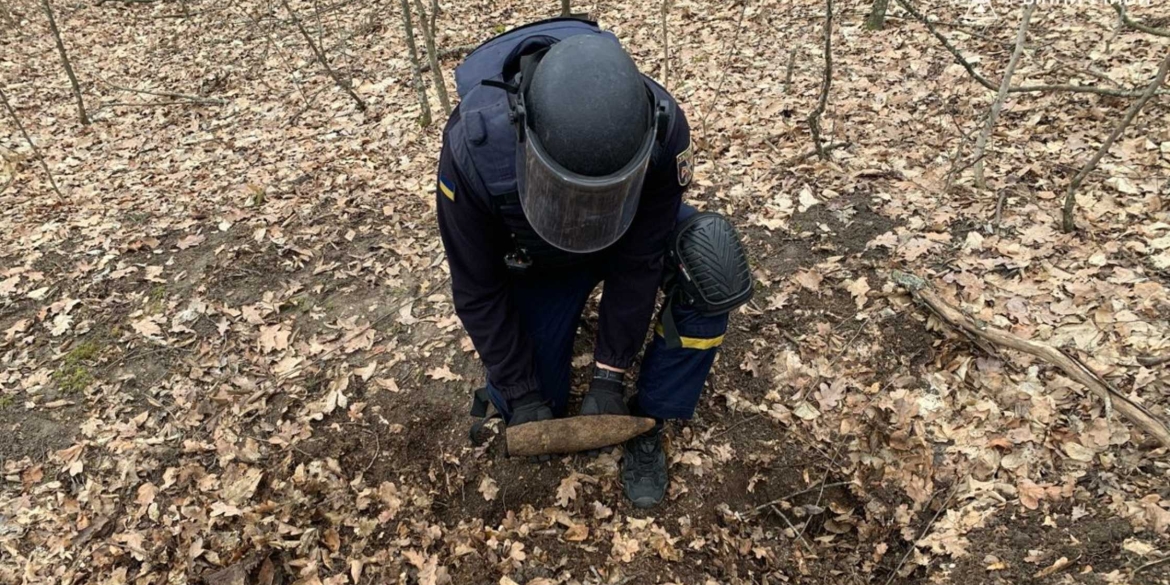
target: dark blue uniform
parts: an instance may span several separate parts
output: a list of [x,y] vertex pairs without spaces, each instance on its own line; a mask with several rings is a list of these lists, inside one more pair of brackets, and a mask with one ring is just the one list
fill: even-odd
[[[647,172],[636,215],[628,231],[611,247],[589,254],[571,254],[542,243],[524,217],[515,195],[514,159],[517,140],[514,130],[499,114],[508,97],[504,91],[493,88],[460,85],[463,101],[447,121],[439,166],[437,193],[438,222],[450,269],[455,308],[486,367],[489,394],[497,408],[508,418],[507,401],[534,389],[541,391],[559,417],[564,414],[570,383],[570,365],[574,338],[586,301],[598,283],[604,283],[594,359],[617,368],[629,368],[642,347],[662,280],[668,239],[677,221],[695,211],[681,202],[692,173],[690,130],[684,115],[666,91],[650,81],[656,99],[669,102],[672,116],[664,139],[657,146]],[[671,308],[683,343],[680,348],[666,348],[660,324],[644,359],[638,384],[638,405],[645,414],[661,418],[690,418],[727,326],[727,315],[705,316],[677,303]],[[516,45],[549,39],[548,35],[593,33],[574,29],[582,25],[561,22],[559,32],[537,31],[536,41],[524,38],[524,28],[511,32],[491,67],[504,71],[515,67]],[[460,67],[484,67],[481,55],[497,41],[488,41]],[[510,256],[532,264],[521,272],[504,260]]]

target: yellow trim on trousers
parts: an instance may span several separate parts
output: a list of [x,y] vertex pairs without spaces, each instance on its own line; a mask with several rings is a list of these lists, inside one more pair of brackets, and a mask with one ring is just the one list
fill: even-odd
[[[711,349],[720,346],[724,339],[724,335],[712,338],[700,338],[680,336],[681,343],[681,347],[689,349],[704,350]],[[664,336],[664,331],[662,325],[657,324],[655,330],[658,336]]]

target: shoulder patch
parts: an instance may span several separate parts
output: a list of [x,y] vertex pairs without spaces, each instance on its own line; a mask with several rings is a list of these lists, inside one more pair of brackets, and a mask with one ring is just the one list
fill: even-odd
[[440,176],[439,181],[439,190],[450,200],[455,202],[455,196],[454,183],[445,176]]
[[676,161],[679,185],[685,187],[690,183],[693,177],[693,151],[692,144],[688,141],[687,147],[676,156]]

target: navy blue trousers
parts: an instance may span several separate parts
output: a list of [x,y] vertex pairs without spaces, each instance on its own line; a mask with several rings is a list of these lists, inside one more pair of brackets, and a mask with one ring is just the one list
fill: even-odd
[[[728,325],[729,315],[705,316],[690,308],[672,302],[671,308],[682,343],[680,348],[668,348],[663,337],[660,314],[655,320],[655,336],[644,354],[637,383],[637,405],[645,415],[663,419],[691,419],[699,400],[700,394]],[[513,291],[513,297],[535,351],[534,362],[543,395],[551,403],[556,416],[564,416],[571,384],[571,363],[574,341],[581,315],[592,292],[601,280],[588,269],[551,278],[517,278]],[[507,420],[510,416],[505,400],[489,381],[487,388],[492,402]],[[696,212],[695,207],[680,205],[679,222]]]

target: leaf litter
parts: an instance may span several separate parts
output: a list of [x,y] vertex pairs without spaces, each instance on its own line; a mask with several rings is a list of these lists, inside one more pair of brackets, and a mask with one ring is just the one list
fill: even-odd
[[[958,336],[915,307],[886,277],[893,267],[927,276],[949,300],[987,323],[1071,350],[1134,400],[1167,419],[1166,369],[1136,359],[1170,354],[1170,221],[1165,206],[1170,148],[1167,105],[1155,102],[1105,159],[1078,199],[1089,229],[1073,236],[1058,232],[1057,194],[1127,104],[1117,99],[1065,94],[1012,95],[987,160],[992,192],[975,191],[966,176],[944,191],[957,134],[980,127],[992,96],[970,81],[920,25],[895,19],[879,34],[861,27],[866,5],[844,7],[833,37],[840,68],[823,125],[829,137],[850,142],[825,161],[801,157],[811,147],[801,119],[815,102],[820,74],[818,2],[672,3],[670,86],[691,118],[699,150],[691,201],[735,218],[753,255],[762,293],[736,316],[695,422],[668,430],[672,482],[667,504],[649,512],[634,510],[620,497],[619,450],[537,464],[504,458],[498,436],[479,448],[466,442],[466,398],[483,375],[455,317],[434,222],[432,181],[442,124],[421,128],[397,13],[368,3],[291,4],[321,29],[331,60],[370,104],[363,114],[318,69],[293,24],[258,4],[185,3],[193,15],[177,19],[175,3],[64,5],[56,7],[95,122],[80,128],[37,3],[18,0],[9,8],[22,24],[0,30],[9,51],[0,61],[5,91],[68,197],[58,203],[32,152],[7,120],[0,131],[3,222],[0,274],[0,462],[0,581],[34,583],[495,583],[1074,582],[1121,583],[1166,577],[1166,565],[1136,570],[1169,554],[1170,504],[1165,455],[1088,393],[1047,365]],[[1127,30],[1114,35],[1115,14],[1105,5],[1048,6],[1019,77],[1052,80],[1060,63],[1081,63],[1131,87],[1148,80],[1167,41]],[[1006,62],[1015,6],[930,6],[967,55],[991,70]],[[468,45],[554,11],[556,6],[446,3],[438,20],[440,47]],[[625,2],[581,6],[615,31],[647,72],[662,65],[656,4]],[[214,97],[222,106],[127,107],[96,75],[130,85]],[[795,50],[792,91],[784,91],[785,58]],[[1165,9],[1150,5],[1139,16],[1164,23]],[[1002,196],[1002,222],[990,225]]]

